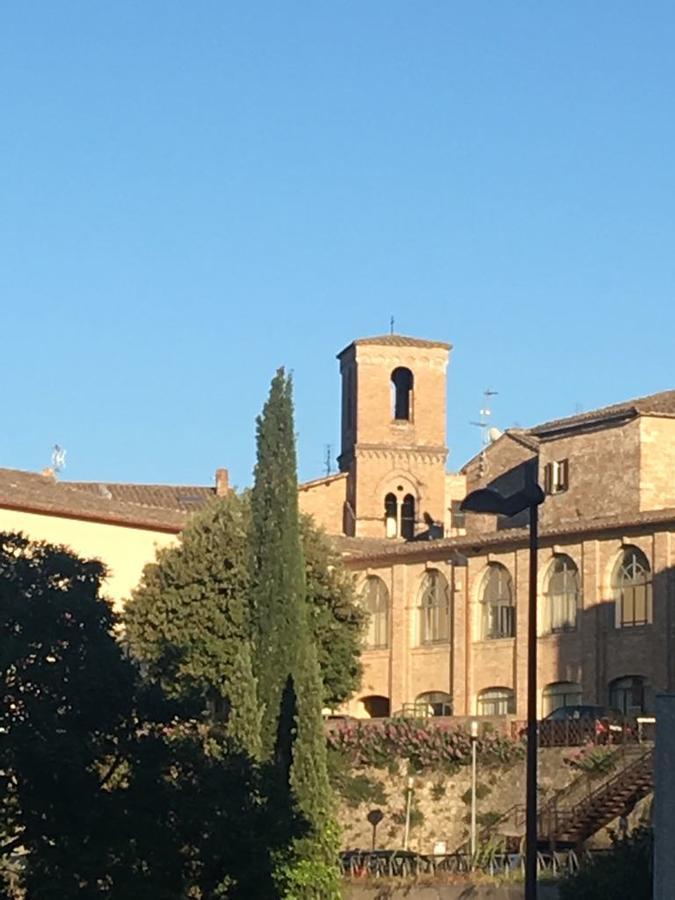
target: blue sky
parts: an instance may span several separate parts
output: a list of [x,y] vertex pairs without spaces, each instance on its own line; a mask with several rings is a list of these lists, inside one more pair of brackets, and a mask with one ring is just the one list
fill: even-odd
[[301,478],[322,474],[325,443],[338,444],[339,383],[335,353],[356,337],[387,332],[391,314],[399,332],[453,342],[448,415],[449,467],[457,467],[478,449],[477,416],[485,386],[495,388],[493,423],[526,425],[672,386],[675,321],[675,8],[671,3],[409,2],[382,0],[301,3],[152,0],[106,3],[9,0],[0,7],[0,293],[4,382],[0,465],[34,470],[48,464],[53,442],[68,448],[67,478],[208,483],[216,466],[227,465],[239,486],[249,482],[254,457],[254,421],[278,364],[294,370]]

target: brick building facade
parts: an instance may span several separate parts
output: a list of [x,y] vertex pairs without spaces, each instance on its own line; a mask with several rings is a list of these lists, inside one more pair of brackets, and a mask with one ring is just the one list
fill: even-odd
[[487,485],[508,494],[524,484],[528,468],[534,467],[546,494],[540,520],[538,607],[540,715],[566,703],[609,704],[627,713],[651,709],[655,691],[674,690],[675,514],[675,390],[525,429],[508,430],[456,473],[445,473],[446,375],[449,344],[388,335],[355,341],[338,355],[343,386],[341,474],[301,486],[300,503],[342,544],[347,564],[354,572],[371,617],[364,655],[365,673],[361,692],[347,707],[352,714],[382,716],[416,702],[441,714],[525,714],[528,573],[527,519],[458,514],[458,503],[470,491]]

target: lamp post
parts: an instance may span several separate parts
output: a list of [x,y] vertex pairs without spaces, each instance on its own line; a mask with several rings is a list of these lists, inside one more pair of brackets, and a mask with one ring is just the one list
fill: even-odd
[[478,721],[472,720],[470,724],[471,756],[471,812],[470,835],[471,868],[473,869],[477,848],[476,845],[476,758],[478,731]]
[[537,712],[536,707],[537,687],[537,575],[538,525],[538,507],[546,498],[536,479],[535,468],[527,469],[527,482],[525,488],[507,497],[492,489],[479,489],[470,493],[461,504],[462,511],[502,515],[510,517],[529,508],[529,586],[527,656],[527,746],[526,771],[526,850],[525,873],[525,900],[536,900],[537,896]]

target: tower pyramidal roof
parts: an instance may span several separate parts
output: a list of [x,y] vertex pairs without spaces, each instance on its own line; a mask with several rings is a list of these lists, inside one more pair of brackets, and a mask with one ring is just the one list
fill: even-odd
[[453,347],[447,342],[435,341],[392,333],[378,336],[359,338],[353,341],[339,353],[337,355],[338,359],[354,346],[363,345],[370,345],[404,347],[433,348],[439,348],[449,350]]

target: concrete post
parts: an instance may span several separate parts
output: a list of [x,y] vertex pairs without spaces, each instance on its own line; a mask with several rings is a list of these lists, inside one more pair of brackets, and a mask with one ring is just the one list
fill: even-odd
[[675,694],[659,694],[656,698],[656,742],[655,746],[653,819],[654,837],[654,900],[672,900],[675,883]]

